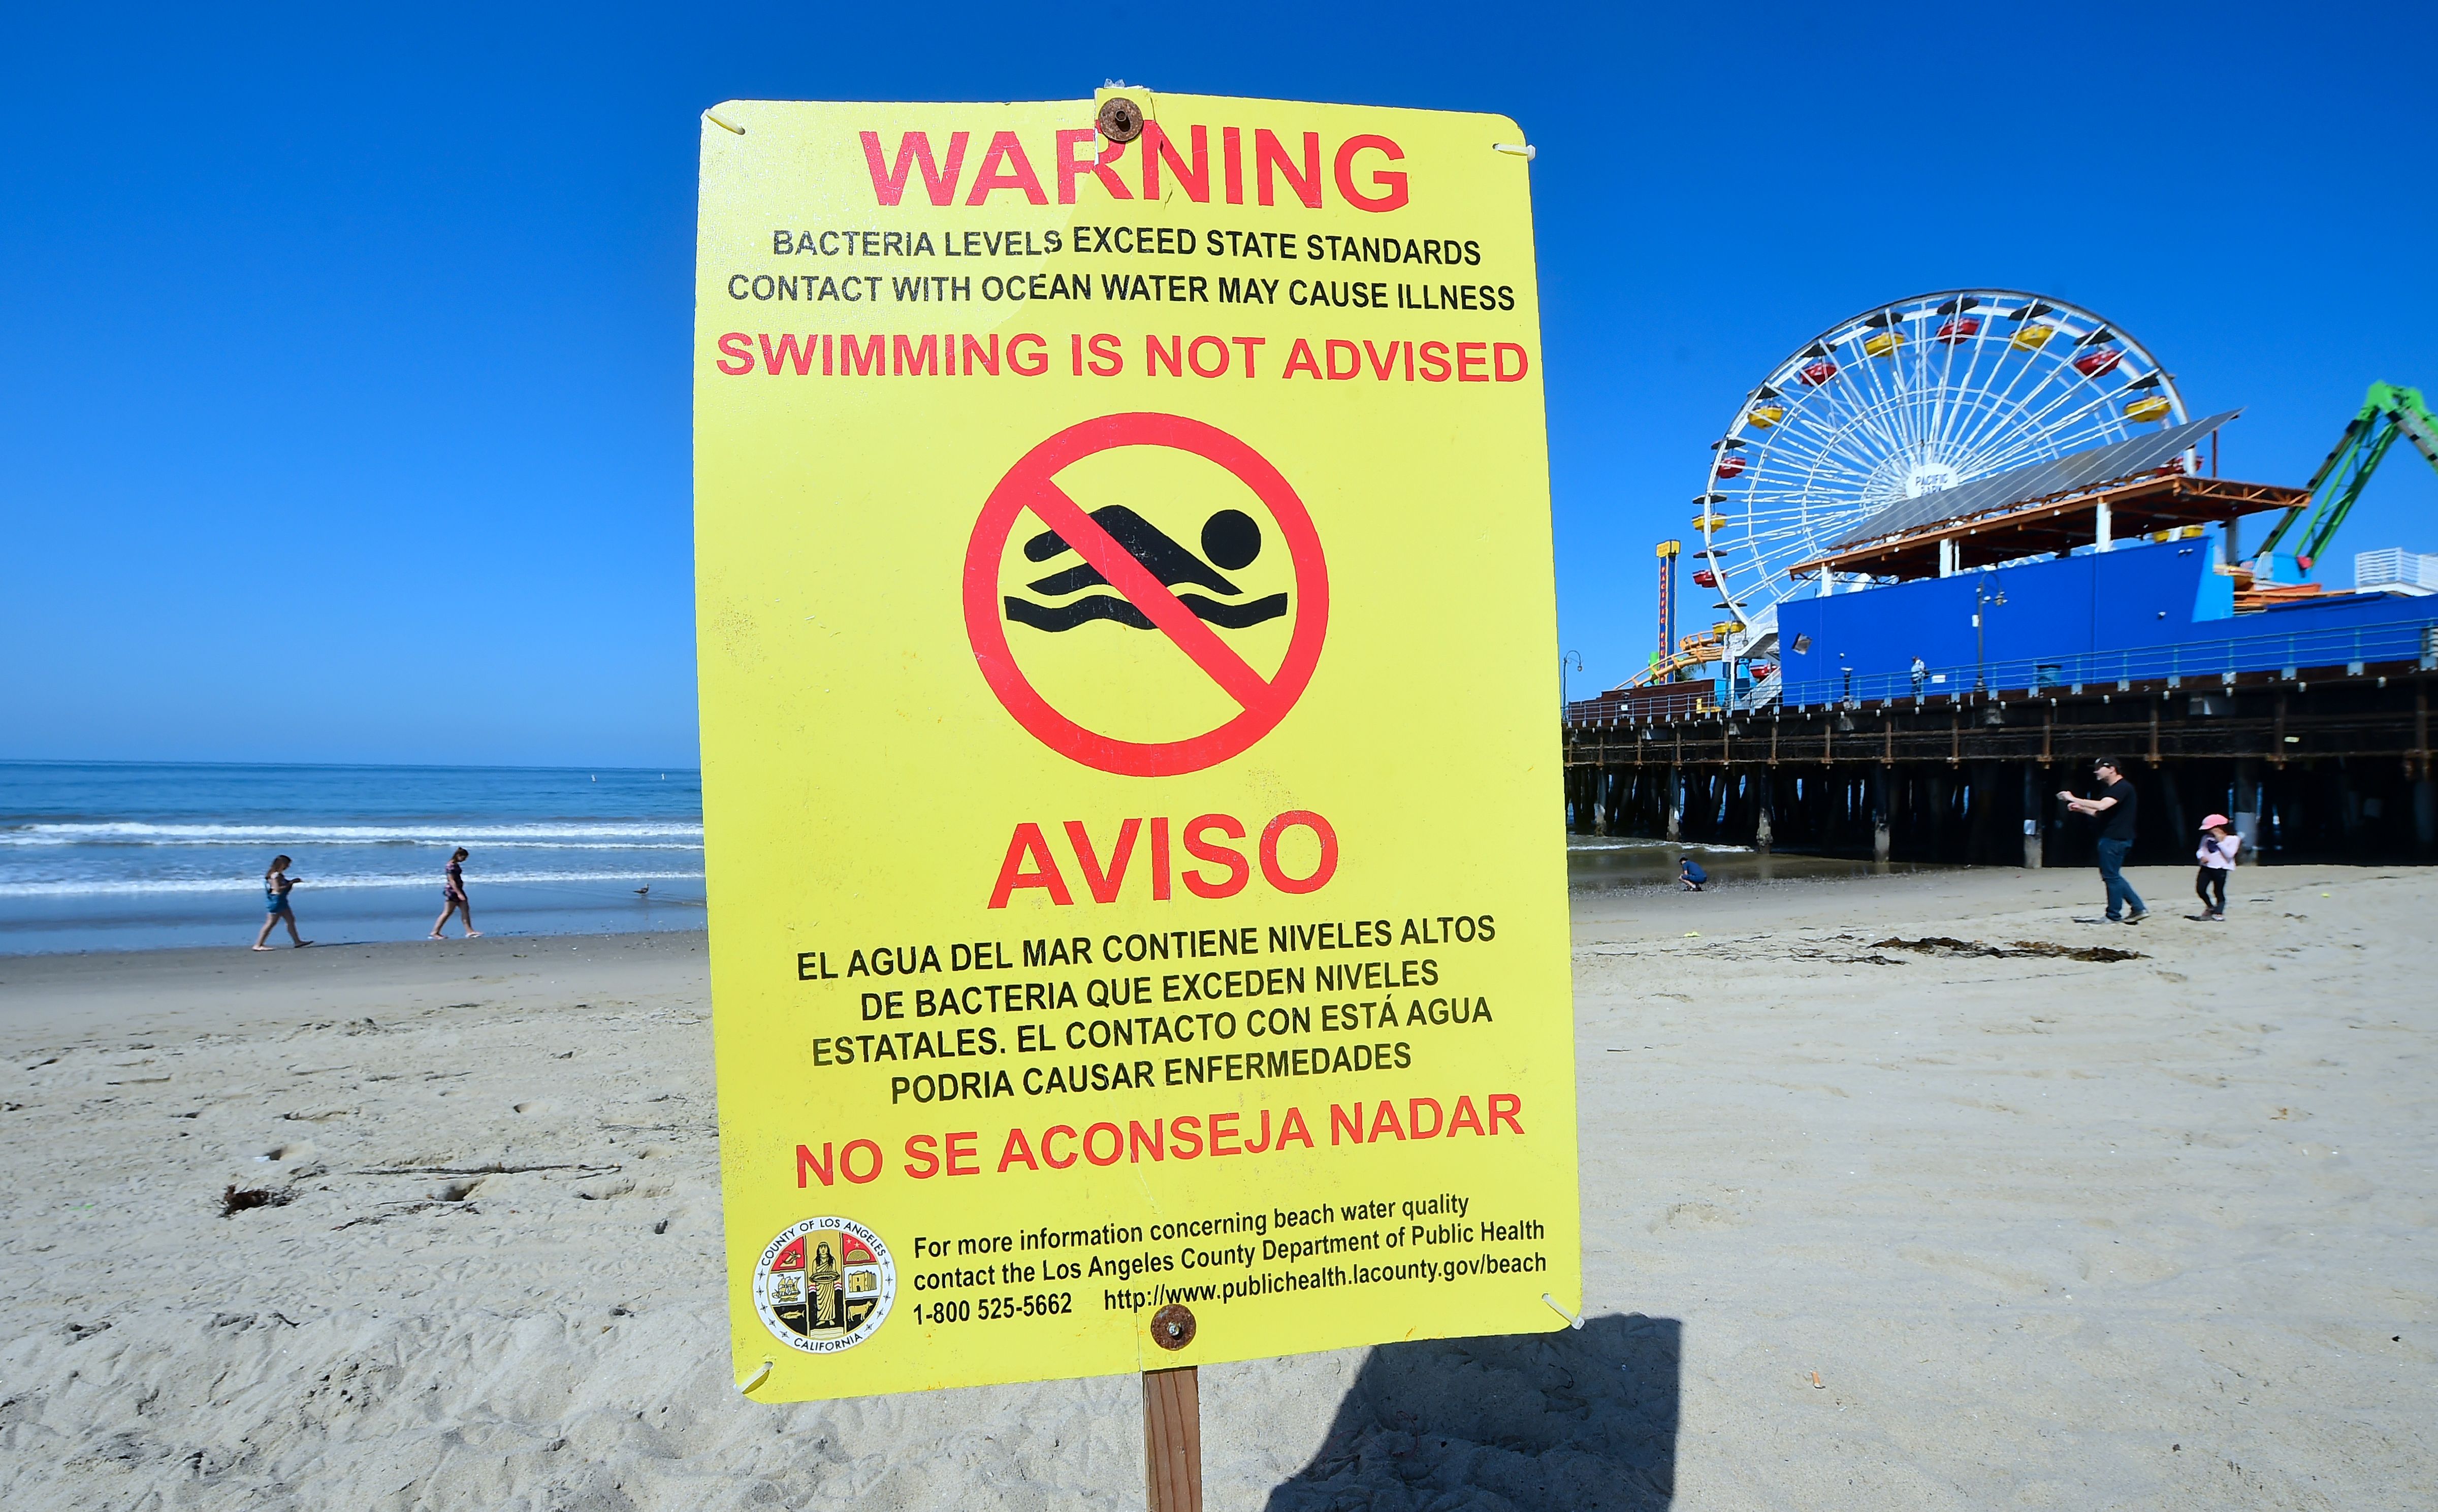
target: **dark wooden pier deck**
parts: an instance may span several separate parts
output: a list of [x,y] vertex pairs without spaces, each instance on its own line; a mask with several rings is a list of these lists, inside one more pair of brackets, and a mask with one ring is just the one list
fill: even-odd
[[2159,865],[2190,857],[2200,818],[2217,811],[2243,818],[2261,860],[2438,861],[2438,795],[2430,772],[2431,657],[2417,660],[2264,674],[2163,678],[2021,694],[1969,692],[1743,712],[1695,710],[1569,723],[1564,731],[1569,827],[1574,833],[1775,848],[1896,859],[2022,866],[2091,864],[2093,826],[2066,815],[2057,791],[2089,792],[2093,759],[2116,758],[2146,804],[2133,862]]

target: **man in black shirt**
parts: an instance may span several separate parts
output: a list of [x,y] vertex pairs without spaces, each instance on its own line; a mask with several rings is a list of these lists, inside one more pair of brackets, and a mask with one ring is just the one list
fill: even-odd
[[2098,866],[2106,891],[2106,916],[2109,921],[2138,923],[2148,916],[2144,902],[2122,875],[2122,864],[2135,835],[2139,796],[2113,761],[2102,759],[2094,764],[2094,777],[2102,791],[2095,799],[2083,799],[2062,790],[2058,795],[2073,813],[2092,818],[2102,825],[2097,842]]

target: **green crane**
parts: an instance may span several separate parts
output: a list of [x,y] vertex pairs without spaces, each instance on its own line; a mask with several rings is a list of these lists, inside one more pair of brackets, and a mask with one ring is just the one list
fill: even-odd
[[2434,469],[2438,469],[2438,423],[2418,391],[2376,381],[2369,387],[2366,401],[2309,483],[2309,499],[2287,511],[2261,545],[2258,555],[2265,560],[2308,507],[2311,515],[2293,556],[2306,571],[2328,545],[2399,433],[2408,437]]

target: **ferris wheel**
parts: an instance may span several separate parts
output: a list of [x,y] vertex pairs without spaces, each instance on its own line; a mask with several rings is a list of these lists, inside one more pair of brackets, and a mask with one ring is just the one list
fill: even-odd
[[[1703,538],[1694,583],[1720,590],[1721,630],[1756,630],[1756,620],[1812,581],[1789,578],[1789,569],[1829,554],[1857,525],[1891,504],[2007,470],[2129,438],[2148,427],[2182,423],[2187,413],[2173,380],[2146,348],[2098,315],[2066,302],[2014,290],[1970,290],[1924,294],[1872,308],[1825,331],[1780,362],[1743,402],[1713,455],[1694,522]],[[1865,579],[1840,576],[1836,583],[1859,587]]]

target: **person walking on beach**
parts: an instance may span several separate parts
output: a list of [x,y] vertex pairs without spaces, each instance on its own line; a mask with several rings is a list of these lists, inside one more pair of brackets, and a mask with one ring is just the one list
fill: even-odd
[[464,847],[456,849],[445,869],[443,885],[444,911],[435,922],[429,939],[442,940],[442,928],[452,916],[461,916],[466,939],[479,938],[481,933],[472,926],[469,898],[465,889],[462,868],[469,853]]
[[2225,891],[2241,842],[2225,815],[2212,814],[2201,822],[2202,835],[2195,856],[2200,866],[2195,889],[2204,911],[2196,918],[2202,922],[2223,922],[2225,917]]
[[294,947],[303,947],[312,942],[300,937],[289,896],[297,879],[286,875],[286,869],[292,865],[292,858],[283,854],[274,857],[265,874],[266,918],[252,949],[261,951],[273,948],[265,943],[274,926],[284,922]]
[[2056,797],[2065,801],[2071,812],[2096,819],[2102,826],[2097,842],[2098,867],[2106,891],[2106,919],[2111,923],[2139,923],[2149,916],[2146,905],[2122,875],[2122,865],[2135,836],[2138,806],[2137,791],[2112,760],[2103,759],[2094,763],[2094,779],[2102,790],[2098,797],[2085,800],[2061,789]]

